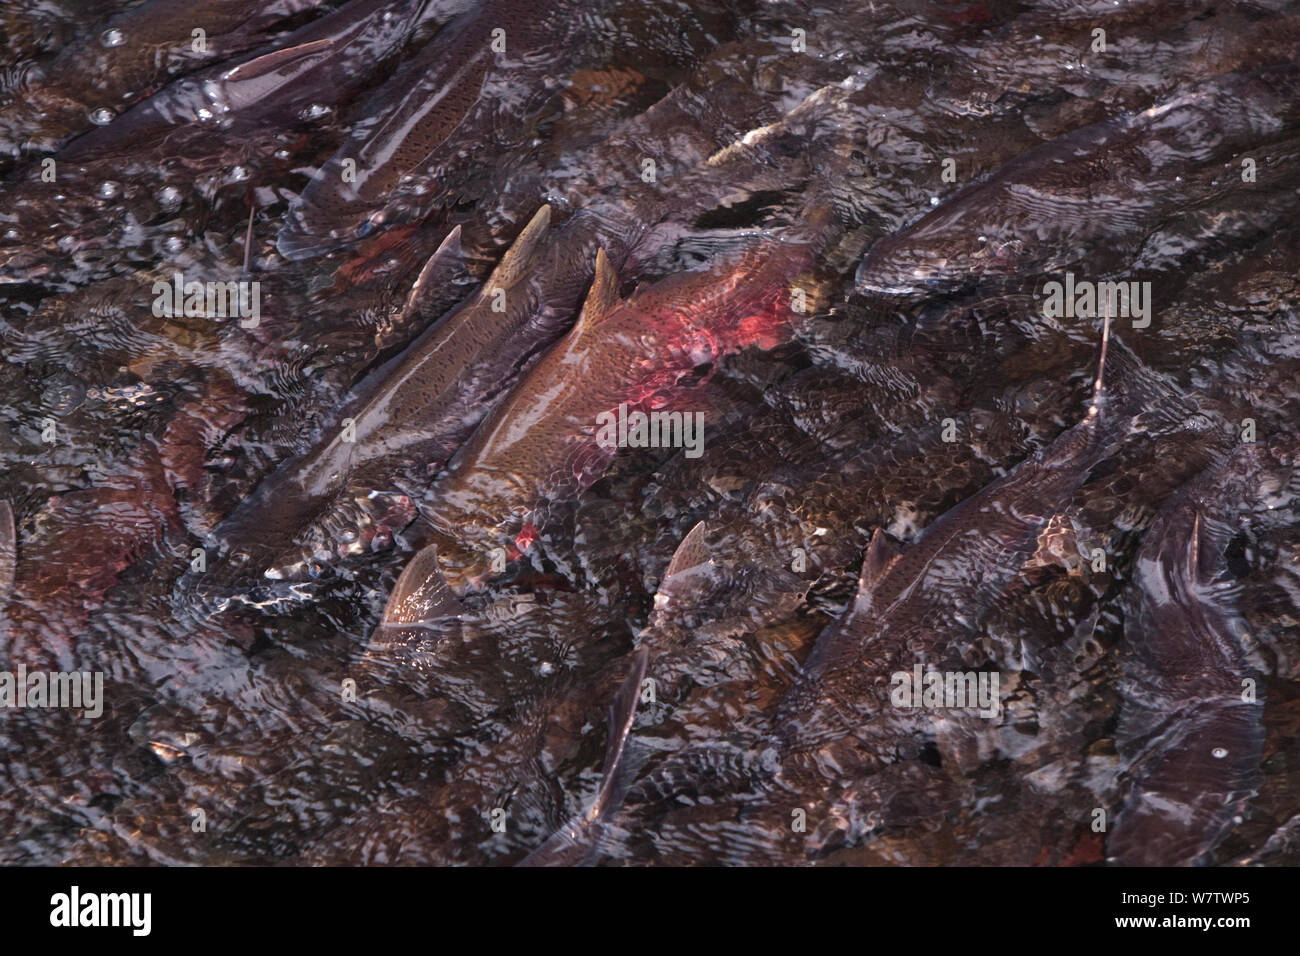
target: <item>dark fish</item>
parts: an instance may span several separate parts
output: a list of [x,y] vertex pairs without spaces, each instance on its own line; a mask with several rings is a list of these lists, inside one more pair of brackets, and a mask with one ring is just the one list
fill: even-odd
[[[1187,204],[1193,184],[1182,179],[1260,143],[1280,139],[1300,121],[1300,105],[1291,93],[1300,79],[1300,65],[1286,64],[1212,79],[1144,111],[1080,129],[1020,154],[985,181],[967,186],[908,228],[876,243],[857,269],[858,290],[883,294],[907,294],[934,289],[946,290],[998,278],[1027,280],[1086,261],[1092,274],[1100,275],[1116,269],[1171,209]],[[1241,101],[1253,104],[1248,112],[1234,108]]]
[[[447,25],[418,55],[409,61],[367,102],[366,119],[355,126],[348,142],[318,172],[293,205],[278,241],[280,253],[292,259],[314,256],[362,239],[374,230],[420,218],[438,198],[439,158],[446,162],[453,147],[468,145],[454,138],[489,89],[489,76],[501,89],[490,87],[494,101],[508,98],[511,90],[521,90],[538,79],[538,63],[547,64],[563,46],[565,37],[557,32],[565,3],[526,4],[515,0],[490,0],[479,9],[467,11]],[[509,66],[499,62],[491,44],[496,30],[504,30]],[[345,165],[356,174],[349,180],[344,176]],[[521,101],[513,106],[526,112]]]
[[[30,77],[0,114],[0,143],[10,150],[29,149],[53,151],[77,133],[111,122],[114,117],[179,73],[244,52],[270,40],[286,19],[320,5],[320,0],[201,0],[195,3],[177,3],[172,0],[149,0],[107,21],[97,35],[64,50],[37,76]],[[205,31],[201,50],[192,31]]]
[[1125,702],[1116,743],[1121,756],[1130,762],[1131,790],[1107,841],[1111,859],[1129,865],[1163,866],[1199,864],[1224,839],[1256,790],[1263,743],[1264,675],[1251,658],[1248,631],[1234,604],[1234,585],[1225,554],[1233,537],[1257,514],[1295,499],[1298,456],[1294,440],[1245,444],[1180,490],[1166,503],[1147,530],[1136,564],[1134,606],[1126,621],[1125,638],[1130,650],[1121,687]]
[[[134,247],[175,239],[163,233],[161,220],[199,201],[206,206],[213,191],[229,185],[251,190],[310,142],[301,134],[320,122],[311,112],[323,104],[343,103],[398,48],[412,26],[419,5],[411,0],[364,0],[293,31],[283,45],[233,64],[223,63],[175,81],[105,126],[94,129],[67,145],[57,156],[59,176],[47,183],[40,168],[30,166],[2,190],[14,226],[0,241],[0,282],[57,281],[66,277],[104,274]],[[61,222],[57,236],[31,226],[53,218]]]
[[634,653],[632,669],[616,693],[608,714],[608,738],[602,771],[601,784],[591,805],[582,813],[571,819],[543,844],[516,865],[527,867],[591,865],[598,855],[610,816],[621,801],[626,784],[624,769],[627,743],[641,697],[649,653],[642,649]]
[[233,63],[226,62],[177,80],[107,124],[80,137],[59,153],[59,160],[78,163],[139,152],[143,143],[159,158],[175,155],[186,157],[190,172],[203,153],[196,150],[198,135],[185,135],[186,126],[203,126],[213,138],[225,137],[227,147],[248,148],[250,136],[265,137],[267,127],[277,127],[275,135],[284,140],[286,121],[309,122],[298,114],[314,104],[335,106],[345,100],[349,92],[364,83],[374,68],[399,47],[414,25],[421,6],[419,0],[360,0],[318,19],[283,38],[277,46]]

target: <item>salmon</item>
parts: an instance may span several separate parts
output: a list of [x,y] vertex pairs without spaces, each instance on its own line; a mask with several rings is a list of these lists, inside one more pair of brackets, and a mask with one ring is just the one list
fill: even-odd
[[[193,2],[150,0],[109,19],[95,35],[65,49],[0,108],[0,148],[53,152],[77,134],[106,123],[178,74],[248,51],[274,38],[290,18],[319,6],[322,0],[200,0]],[[203,46],[199,49],[192,31],[205,30]]]
[[597,440],[598,417],[624,409],[650,411],[688,404],[695,371],[751,345],[770,348],[789,337],[798,315],[792,307],[792,285],[811,268],[819,240],[807,236],[786,241],[756,239],[745,252],[709,269],[677,274],[621,301],[613,268],[602,250],[597,256],[596,275],[576,326],[535,365],[453,460],[425,517],[443,544],[438,554],[458,593],[469,583],[465,575],[480,575],[495,547],[527,551],[528,536],[544,523],[549,505],[570,499],[597,479],[614,456],[615,449]]
[[[1128,260],[1172,209],[1185,207],[1192,189],[1204,189],[1208,200],[1218,188],[1192,176],[1234,157],[1236,151],[1281,138],[1300,121],[1300,106],[1291,92],[1300,80],[1300,65],[1287,63],[1212,79],[1166,99],[1151,108],[1079,129],[1020,154],[985,180],[963,188],[911,226],[876,243],[857,269],[856,287],[866,294],[907,295],[934,290],[951,291],[982,282],[1005,280],[1027,281],[1086,262],[1092,275],[1104,275]],[[1257,188],[1237,182],[1225,188],[1239,191]],[[1249,112],[1234,108],[1240,101],[1253,103]]]
[[1232,829],[1257,788],[1264,737],[1265,676],[1252,654],[1249,630],[1234,604],[1235,585],[1225,557],[1232,538],[1257,515],[1295,500],[1300,490],[1300,446],[1292,439],[1243,444],[1171,496],[1146,531],[1137,559],[1125,629],[1128,650],[1121,687],[1123,706],[1115,746],[1128,765],[1129,792],[1106,843],[1110,859],[1125,865],[1168,866],[1201,864]]

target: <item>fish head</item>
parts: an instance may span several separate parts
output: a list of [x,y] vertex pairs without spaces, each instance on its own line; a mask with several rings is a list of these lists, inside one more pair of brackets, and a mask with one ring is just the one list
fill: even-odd
[[409,496],[395,492],[351,494],[344,491],[286,547],[278,543],[284,540],[241,521],[242,527],[222,532],[226,543],[216,542],[206,551],[217,551],[218,559],[202,571],[188,571],[177,589],[177,603],[209,615],[240,608],[276,614],[315,600],[338,574],[342,563],[392,547],[394,536],[415,518],[415,507]]
[[265,578],[259,569],[267,566],[276,559],[276,552],[255,544],[242,544],[231,547],[209,566],[201,570],[189,569],[178,582],[173,595],[173,607],[178,616],[206,618],[243,608],[266,613],[284,612],[313,600],[318,592],[313,582],[281,581]]
[[1012,235],[999,235],[987,230],[981,234],[969,235],[946,232],[928,239],[923,233],[885,238],[874,244],[857,268],[855,284],[858,293],[897,296],[958,292],[982,280],[1015,275],[1020,267],[1024,243]]
[[417,517],[414,501],[404,493],[375,491],[354,493],[345,488],[296,538],[294,546],[275,556],[262,570],[262,578],[283,582],[319,582],[334,576],[334,570],[340,563],[388,550],[393,544],[395,535],[410,524]]

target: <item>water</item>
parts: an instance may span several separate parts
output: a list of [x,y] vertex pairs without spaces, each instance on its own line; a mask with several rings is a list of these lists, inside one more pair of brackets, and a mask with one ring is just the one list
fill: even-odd
[[[76,670],[103,674],[103,713],[17,706],[0,711],[0,822],[4,863],[518,863],[591,804],[602,784],[614,692],[648,650],[645,689],[599,820],[582,829],[579,860],[606,864],[1095,865],[1111,862],[1297,862],[1279,831],[1298,812],[1294,701],[1300,695],[1300,5],[1281,3],[319,3],[209,36],[211,53],[159,61],[148,76],[111,58],[151,41],[125,4],[9,3],[0,19],[0,498],[11,503],[17,533],[0,655],[9,671]],[[993,718],[889,701],[890,677],[915,669],[998,676]],[[596,412],[701,412],[703,446],[600,448]],[[1101,337],[1100,301],[1047,308],[1051,283],[1111,287],[1114,315],[1100,418],[1090,445],[1069,449],[1088,419]],[[395,423],[389,432],[362,432],[325,473],[298,467],[370,406]],[[412,619],[378,629],[401,571],[432,545]],[[402,77],[426,61],[482,64],[405,102]],[[395,432],[455,436],[435,462],[427,441],[370,448],[364,437]],[[424,356],[435,322],[457,334],[395,389],[408,347]],[[1214,803],[1188,827],[1148,811],[1161,800]],[[501,264],[544,202],[551,219],[540,240]],[[207,289],[257,281],[257,315]]]

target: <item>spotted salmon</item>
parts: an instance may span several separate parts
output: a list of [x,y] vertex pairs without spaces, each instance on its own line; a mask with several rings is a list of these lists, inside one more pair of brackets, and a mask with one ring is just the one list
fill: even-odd
[[624,300],[618,298],[616,276],[603,250],[597,254],[596,276],[575,328],[543,356],[454,459],[425,517],[444,543],[438,554],[457,591],[469,584],[465,576],[481,574],[493,548],[510,546],[525,552],[550,503],[568,498],[594,483],[614,456],[615,448],[597,438],[599,417],[624,410],[658,410],[688,402],[696,371],[748,346],[772,347],[790,336],[797,315],[792,298],[795,283],[812,268],[815,254],[825,240],[825,225],[801,237],[754,240],[745,252],[711,268],[674,275]]

